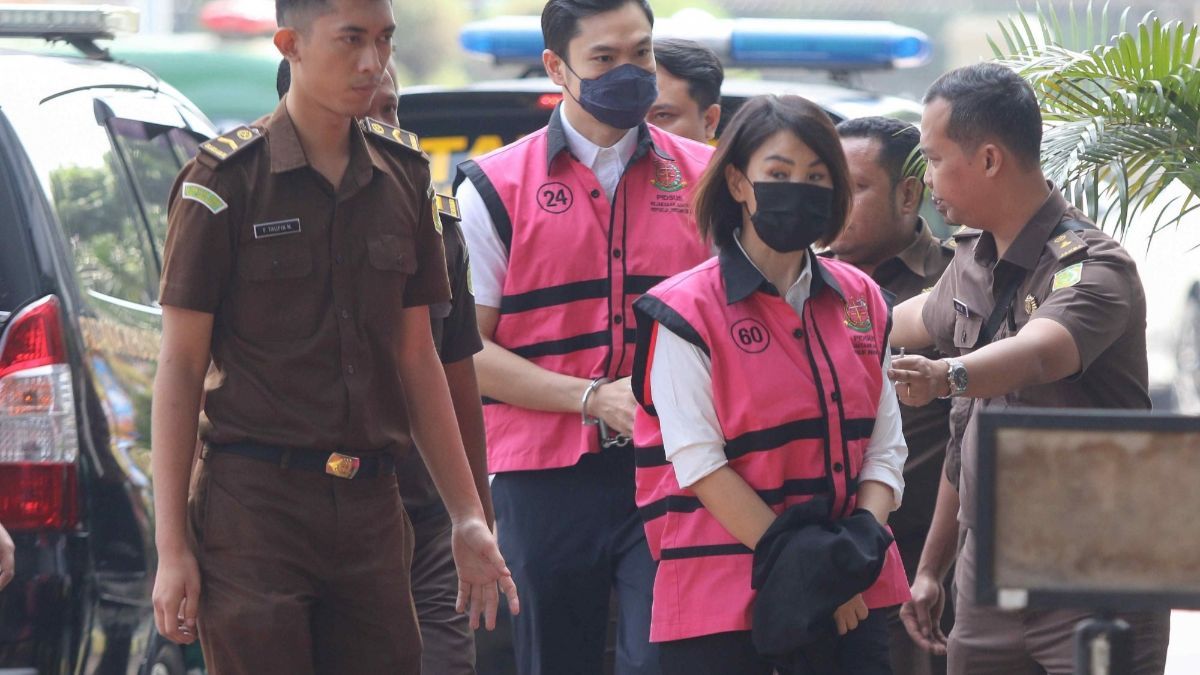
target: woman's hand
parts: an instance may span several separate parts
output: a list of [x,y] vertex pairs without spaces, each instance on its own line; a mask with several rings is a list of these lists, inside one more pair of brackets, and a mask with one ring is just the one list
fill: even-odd
[[869,613],[860,593],[835,611],[834,616],[839,636],[843,636],[858,627],[859,623],[867,618]]

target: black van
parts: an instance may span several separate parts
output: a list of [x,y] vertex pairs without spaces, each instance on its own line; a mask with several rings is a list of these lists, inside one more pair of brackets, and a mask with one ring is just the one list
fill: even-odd
[[107,61],[91,39],[111,36],[112,25],[129,17],[98,10],[15,8],[0,8],[0,36],[19,33],[57,37],[74,43],[94,58],[47,56],[6,49],[0,39],[0,520],[16,542],[16,577],[0,595],[0,675],[152,672],[156,675],[182,675],[197,657],[162,639],[154,630],[151,591],[156,564],[150,477],[150,401],[160,334],[160,309],[155,303],[166,227],[166,199],[174,177],[213,129],[201,113],[175,90],[144,70]]

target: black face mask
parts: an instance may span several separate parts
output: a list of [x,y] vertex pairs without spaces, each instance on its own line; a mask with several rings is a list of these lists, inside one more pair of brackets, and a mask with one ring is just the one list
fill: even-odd
[[[580,78],[564,59],[564,65],[579,79],[580,95],[577,100],[582,108],[600,122],[613,128],[624,130],[631,129],[641,124],[658,95],[655,73],[628,63],[613,69],[596,78],[590,79]],[[567,87],[568,95],[574,96]]]
[[753,187],[758,210],[750,217],[759,238],[770,248],[779,252],[792,252],[805,249],[825,235],[832,217],[833,189],[809,183],[781,182],[754,182]]

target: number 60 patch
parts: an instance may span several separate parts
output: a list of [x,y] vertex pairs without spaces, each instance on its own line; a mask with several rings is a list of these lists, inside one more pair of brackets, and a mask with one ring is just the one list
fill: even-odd
[[731,329],[731,336],[736,346],[743,351],[749,353],[759,353],[765,350],[770,344],[770,335],[765,326],[756,319],[746,318],[735,322]]

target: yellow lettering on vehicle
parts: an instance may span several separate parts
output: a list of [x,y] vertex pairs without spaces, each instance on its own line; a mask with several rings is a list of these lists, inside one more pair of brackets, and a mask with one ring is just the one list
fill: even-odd
[[453,136],[449,137],[426,137],[422,139],[421,144],[422,149],[430,158],[430,171],[435,185],[441,186],[447,185],[453,180],[451,162],[452,154],[466,150],[468,139],[464,136]]
[[421,148],[430,156],[430,171],[435,185],[438,189],[448,193],[454,177],[455,165],[454,154],[466,152],[468,157],[476,157],[501,147],[505,144],[501,135],[481,135],[470,142],[468,136],[425,137],[421,138]]

